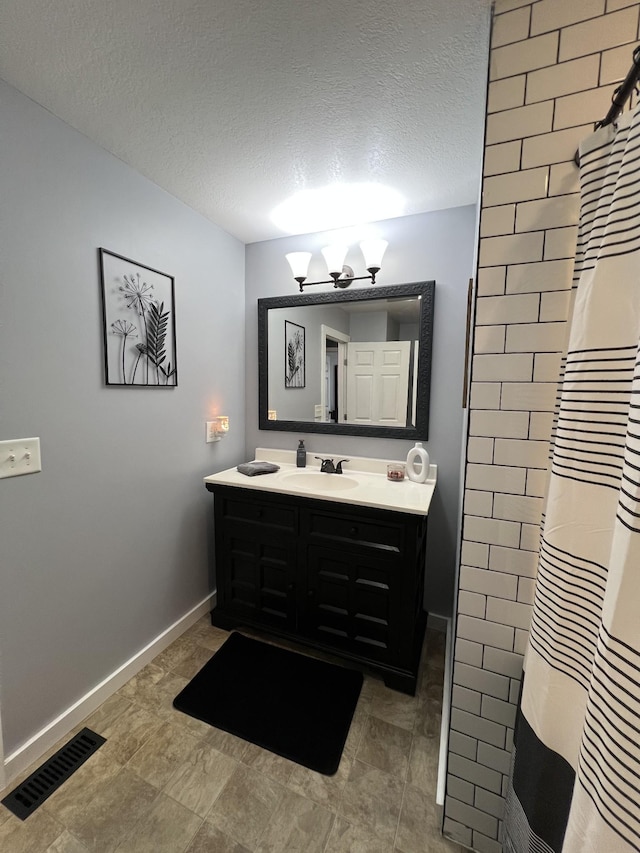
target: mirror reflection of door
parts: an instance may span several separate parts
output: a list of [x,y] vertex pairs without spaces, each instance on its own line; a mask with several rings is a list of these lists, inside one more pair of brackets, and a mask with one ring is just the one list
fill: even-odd
[[346,348],[350,339],[349,335],[321,323],[320,329],[322,378],[321,385],[321,399],[320,410],[322,420],[327,423],[337,423],[343,420],[342,413],[344,409],[345,389],[345,383],[344,366],[346,362]]
[[402,341],[360,342],[347,344],[347,385],[345,421],[349,423],[386,426],[407,426],[407,405],[412,341]]
[[338,399],[337,395],[338,373],[338,341],[327,340],[326,344],[325,371],[325,398],[324,421],[338,423]]

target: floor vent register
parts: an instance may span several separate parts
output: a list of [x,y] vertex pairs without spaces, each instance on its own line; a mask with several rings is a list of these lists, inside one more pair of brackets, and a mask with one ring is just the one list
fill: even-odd
[[84,728],[0,802],[19,818],[25,820],[91,756],[107,739],[87,728]]

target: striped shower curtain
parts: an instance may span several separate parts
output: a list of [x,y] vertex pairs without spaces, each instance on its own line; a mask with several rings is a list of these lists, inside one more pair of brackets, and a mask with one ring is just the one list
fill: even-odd
[[617,126],[602,127],[582,144],[580,162],[581,208],[574,281],[572,317],[560,384],[545,516],[543,521],[536,591],[503,833],[505,852],[624,853],[640,850],[640,108],[622,118]]

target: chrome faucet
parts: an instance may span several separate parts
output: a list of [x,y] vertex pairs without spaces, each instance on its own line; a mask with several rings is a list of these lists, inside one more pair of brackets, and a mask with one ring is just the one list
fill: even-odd
[[342,463],[351,461],[348,459],[341,459],[336,466],[332,457],[325,459],[316,456],[315,458],[321,461],[320,471],[323,473],[335,474],[343,474]]

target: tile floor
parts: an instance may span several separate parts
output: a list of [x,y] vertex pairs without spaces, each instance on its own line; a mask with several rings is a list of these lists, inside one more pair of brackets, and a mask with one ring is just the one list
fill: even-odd
[[[228,633],[212,627],[206,615],[82,723],[107,738],[107,742],[24,823],[0,805],[0,850],[4,853],[300,853],[452,853],[463,849],[440,836],[440,811],[435,802],[444,655],[442,634],[427,632],[417,695],[412,698],[388,689],[377,676],[367,674],[338,772],[332,777],[323,776],[180,713],[171,707],[173,698],[224,641]],[[2,793],[2,797],[41,764],[42,759]],[[68,735],[51,753],[68,740]]]

